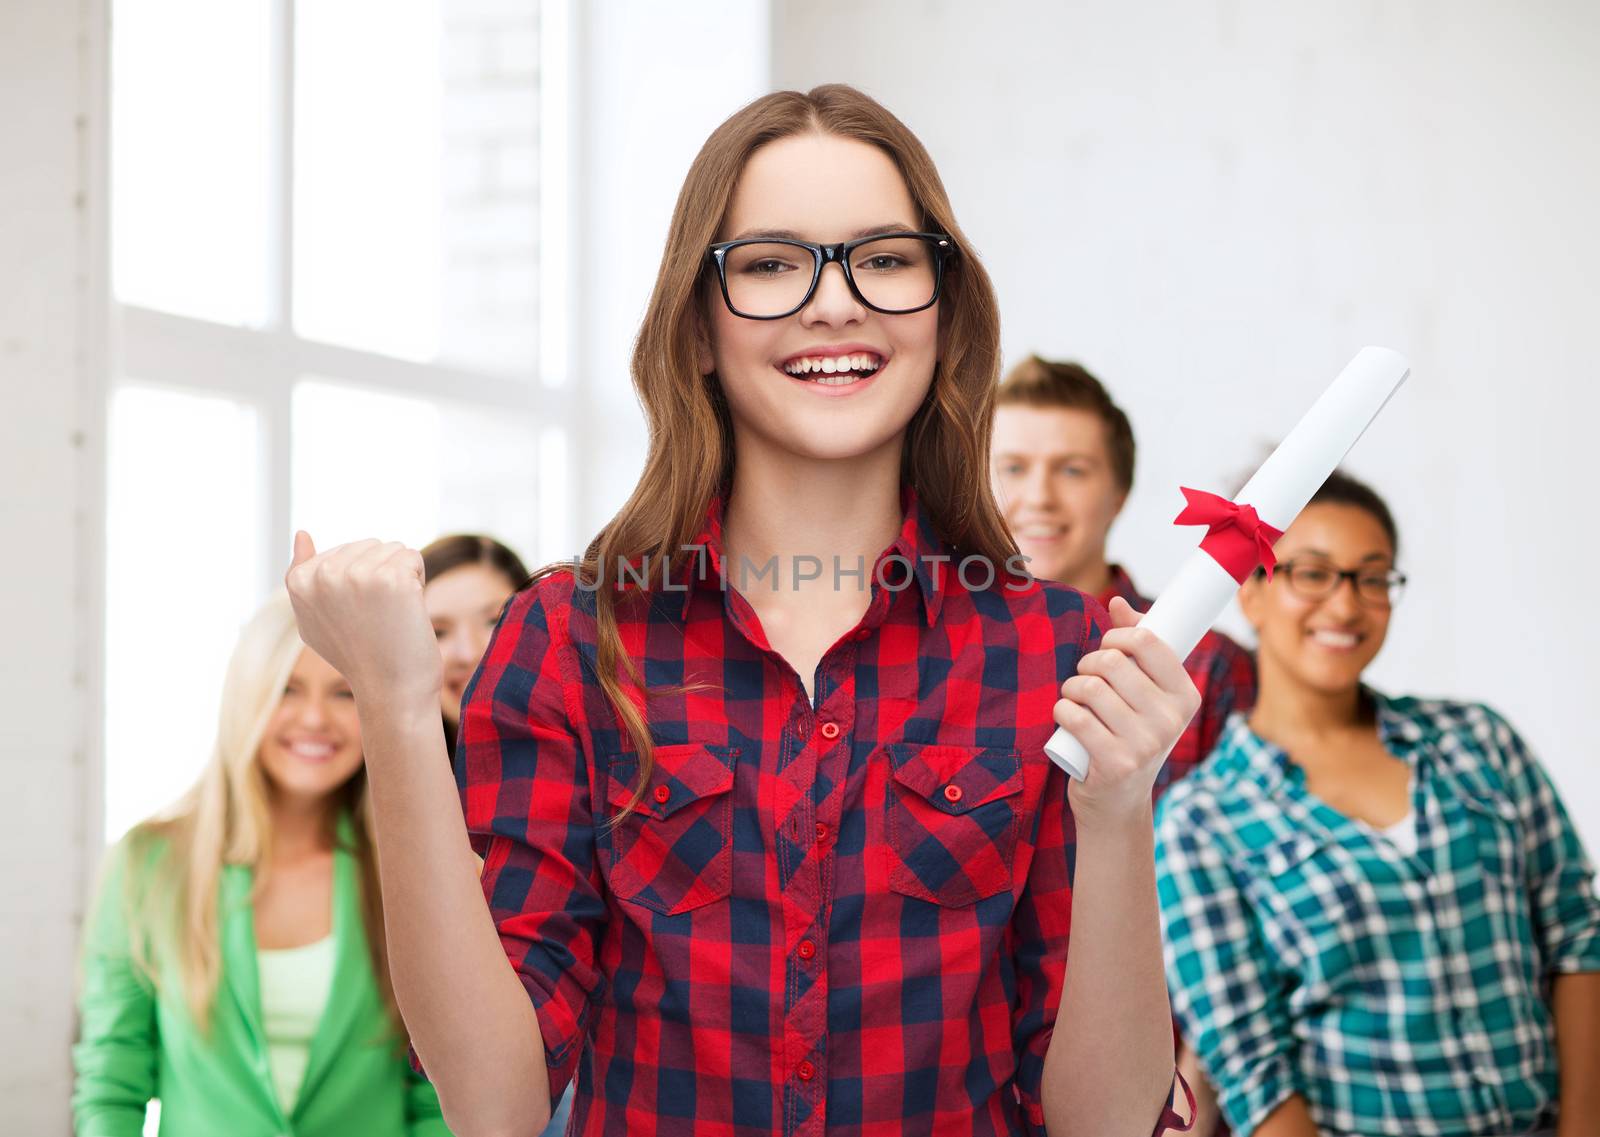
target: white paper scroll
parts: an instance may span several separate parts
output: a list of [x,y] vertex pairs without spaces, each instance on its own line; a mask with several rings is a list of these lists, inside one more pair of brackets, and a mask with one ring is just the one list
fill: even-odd
[[[1280,530],[1286,530],[1311,497],[1333,471],[1408,376],[1411,369],[1407,358],[1390,349],[1368,346],[1359,352],[1237,495],[1236,503],[1252,505],[1262,520]],[[1224,609],[1239,585],[1209,554],[1197,548],[1138,625],[1152,630],[1182,658],[1186,658]],[[1081,780],[1088,774],[1089,756],[1074,737],[1059,727],[1045,747],[1046,753],[1072,777]]]

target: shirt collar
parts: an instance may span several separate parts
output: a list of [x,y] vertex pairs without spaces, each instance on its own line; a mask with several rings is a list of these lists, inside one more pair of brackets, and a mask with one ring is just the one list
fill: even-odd
[[[1250,727],[1246,713],[1237,712],[1229,719],[1218,748],[1233,761],[1242,763],[1250,776],[1271,793],[1289,777],[1291,764],[1287,752],[1257,735]],[[1375,709],[1380,739],[1391,753],[1413,764],[1412,753],[1429,734],[1425,724],[1396,705],[1395,701],[1363,683],[1361,690],[1363,697],[1371,702]]]
[[[942,607],[943,594],[951,572],[949,547],[938,535],[931,516],[910,486],[901,486],[902,527],[896,537],[868,569],[870,581],[882,580],[894,591],[908,584],[905,573],[907,564],[921,596],[924,615],[929,627],[937,621]],[[690,554],[676,580],[683,593],[681,615],[686,616],[695,588],[718,587],[724,571],[723,533],[726,493],[718,490],[711,499],[701,528],[688,549]],[[884,564],[888,558],[899,558],[892,563]]]
[[1139,612],[1148,608],[1150,602],[1138,593],[1128,573],[1121,565],[1114,564],[1110,566],[1111,578],[1109,585],[1096,598],[1102,607],[1108,608],[1112,598],[1120,596]]

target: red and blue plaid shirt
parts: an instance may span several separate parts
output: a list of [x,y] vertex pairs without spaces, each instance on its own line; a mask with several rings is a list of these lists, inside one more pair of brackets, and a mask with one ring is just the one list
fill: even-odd
[[[1253,658],[1247,650],[1221,632],[1208,631],[1185,661],[1185,668],[1201,695],[1201,707],[1178,740],[1156,779],[1154,790],[1156,798],[1198,766],[1218,744],[1228,717],[1235,711],[1250,711],[1256,698],[1256,676]],[[1137,612],[1146,612],[1153,602],[1138,593],[1128,573],[1119,565],[1112,565],[1112,584],[1097,598],[1104,607],[1114,596],[1122,596]]]
[[[684,590],[638,593],[619,615],[621,639],[647,684],[655,760],[636,813],[613,825],[639,780],[639,760],[596,678],[596,598],[563,572],[515,596],[466,695],[456,761],[468,828],[484,862],[483,886],[504,947],[537,1009],[555,1098],[575,1074],[574,1134],[1016,1134],[1042,1131],[1040,1079],[1062,992],[1071,913],[1074,836],[1064,777],[1043,753],[1060,684],[1097,644],[1107,618],[1096,602],[1065,586],[1000,577],[990,588],[968,589],[912,494],[902,530],[885,557],[907,558],[880,570],[865,617],[822,656],[810,700],[793,668],[770,647],[750,603],[721,584],[721,504],[713,504],[697,553],[676,580]],[[1169,1108],[1156,1132],[1183,1123]]]

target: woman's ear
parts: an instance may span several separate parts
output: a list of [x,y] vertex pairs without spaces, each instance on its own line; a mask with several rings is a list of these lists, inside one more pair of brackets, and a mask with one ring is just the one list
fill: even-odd
[[1258,570],[1252,574],[1240,588],[1237,594],[1238,604],[1247,621],[1259,636],[1263,613],[1264,593],[1268,583],[1265,578],[1264,573]]

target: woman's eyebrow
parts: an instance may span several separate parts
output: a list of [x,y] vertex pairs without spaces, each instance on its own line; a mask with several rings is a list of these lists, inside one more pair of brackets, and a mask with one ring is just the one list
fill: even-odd
[[[1317,548],[1302,548],[1287,555],[1294,557],[1310,556],[1332,561],[1334,556],[1330,553]],[[1362,564],[1375,561],[1390,562],[1394,559],[1390,554],[1381,552],[1373,552],[1365,555],[1358,563]]]
[[[808,240],[796,231],[780,229],[752,229],[735,236],[732,240],[764,239],[779,240],[802,241]],[[891,233],[907,233],[919,231],[913,227],[902,222],[890,222],[861,229],[848,236],[845,240],[853,240],[868,236]]]

